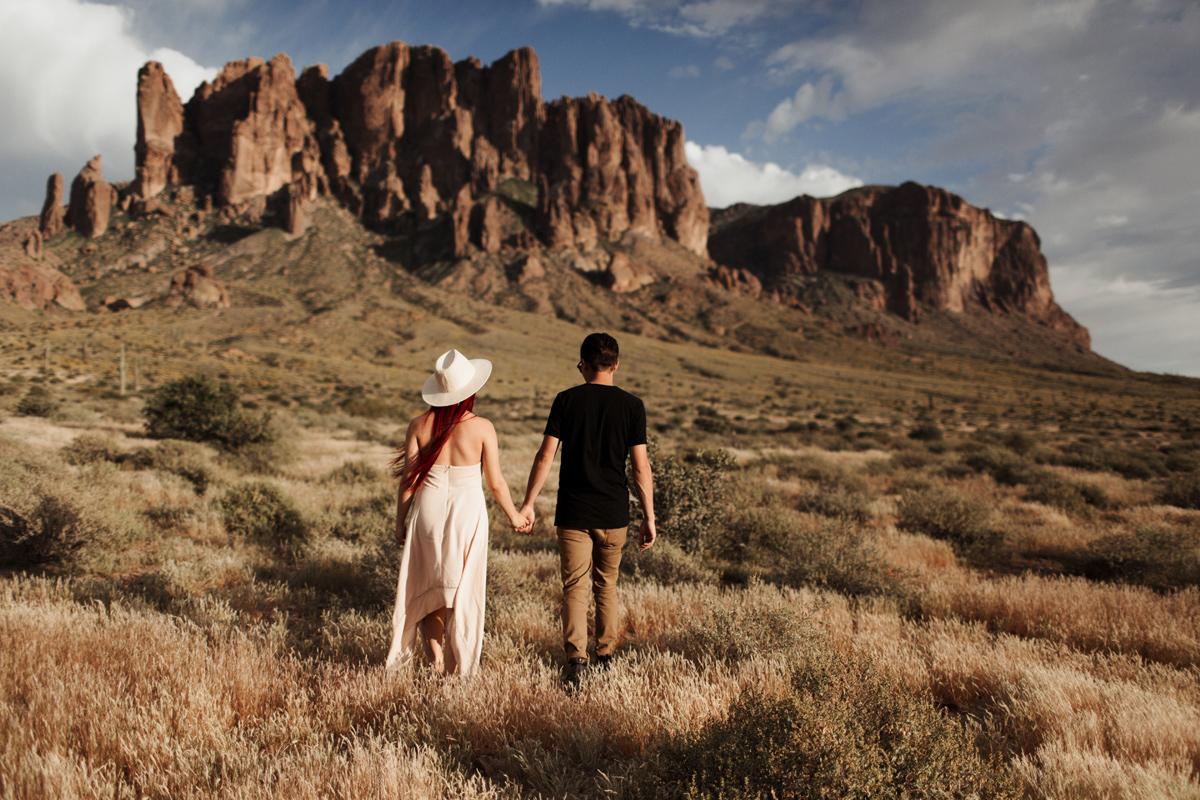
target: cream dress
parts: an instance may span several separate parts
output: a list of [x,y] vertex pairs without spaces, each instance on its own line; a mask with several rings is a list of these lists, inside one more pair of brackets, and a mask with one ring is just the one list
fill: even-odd
[[393,620],[393,638],[386,665],[390,668],[411,658],[415,650],[418,623],[429,614],[443,607],[447,608],[444,639],[445,671],[470,676],[479,665],[484,626],[488,523],[480,463],[470,466],[434,465],[414,496],[406,528],[406,543],[403,554]]

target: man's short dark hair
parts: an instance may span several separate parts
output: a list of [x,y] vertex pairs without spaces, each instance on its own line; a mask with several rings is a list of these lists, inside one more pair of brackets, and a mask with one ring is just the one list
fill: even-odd
[[607,370],[613,368],[619,360],[619,348],[617,342],[610,334],[598,332],[587,335],[580,347],[580,359],[598,370]]

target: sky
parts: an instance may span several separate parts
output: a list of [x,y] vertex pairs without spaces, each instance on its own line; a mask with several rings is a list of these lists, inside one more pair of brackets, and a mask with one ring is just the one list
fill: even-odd
[[92,155],[101,154],[107,180],[131,180],[136,126],[136,72],[146,60],[161,60],[184,100],[227,61],[286,52],[297,68],[324,62],[335,75],[367,48],[394,40],[440,46],[456,60],[473,55],[488,64],[516,47],[531,45],[539,54],[545,99],[595,92],[613,98],[629,93],[656,113],[683,122],[689,160],[698,171],[709,206],[781,202],[800,194],[829,197],[854,186],[914,181],[946,188],[1000,216],[1028,221],[1041,237],[1057,301],[1092,332],[1093,350],[1133,369],[1200,377],[1200,3],[1195,0],[446,0],[0,0],[0,221],[40,212],[47,177],[57,170],[69,181]]

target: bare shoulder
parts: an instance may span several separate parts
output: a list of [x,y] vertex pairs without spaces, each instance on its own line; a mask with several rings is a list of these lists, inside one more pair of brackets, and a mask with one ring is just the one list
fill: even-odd
[[484,435],[494,435],[495,431],[493,423],[485,417],[476,415],[467,421],[474,429],[478,433]]

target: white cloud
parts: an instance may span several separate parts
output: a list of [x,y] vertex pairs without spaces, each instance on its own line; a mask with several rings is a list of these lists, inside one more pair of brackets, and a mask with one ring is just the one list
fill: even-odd
[[723,71],[726,71],[734,69],[736,65],[729,57],[721,56],[713,61],[714,66]]
[[711,207],[724,207],[740,202],[759,204],[773,204],[783,202],[804,194],[820,197],[832,196],[864,184],[861,180],[841,173],[829,166],[809,165],[798,175],[773,163],[759,164],[748,160],[738,153],[731,153],[721,146],[704,146],[688,141],[685,146],[689,163],[697,170],[707,203]]
[[546,7],[575,6],[598,12],[616,12],[626,17],[634,24],[645,25],[673,33],[705,38],[724,35],[767,18],[782,17],[809,4],[809,0],[578,0],[577,0],[538,0],[539,5]]
[[672,79],[691,78],[697,78],[701,76],[701,70],[697,65],[678,66],[671,69],[667,76]]
[[[62,171],[68,180],[93,154],[103,154],[106,178],[120,179],[132,178],[134,141],[136,134],[136,94],[138,69],[148,60],[161,60],[185,102],[200,81],[214,77],[216,72],[173,50],[147,48],[130,34],[131,12],[120,7],[76,0],[0,0],[0,151],[0,172],[8,174],[13,163],[45,162],[51,167],[46,172]],[[4,195],[29,193],[4,186]]]
[[771,142],[812,117],[822,116],[832,120],[840,120],[845,117],[841,95],[834,99],[831,75],[825,75],[817,84],[805,83],[797,91],[794,96],[780,103],[772,112],[766,121],[763,137],[767,142]]

